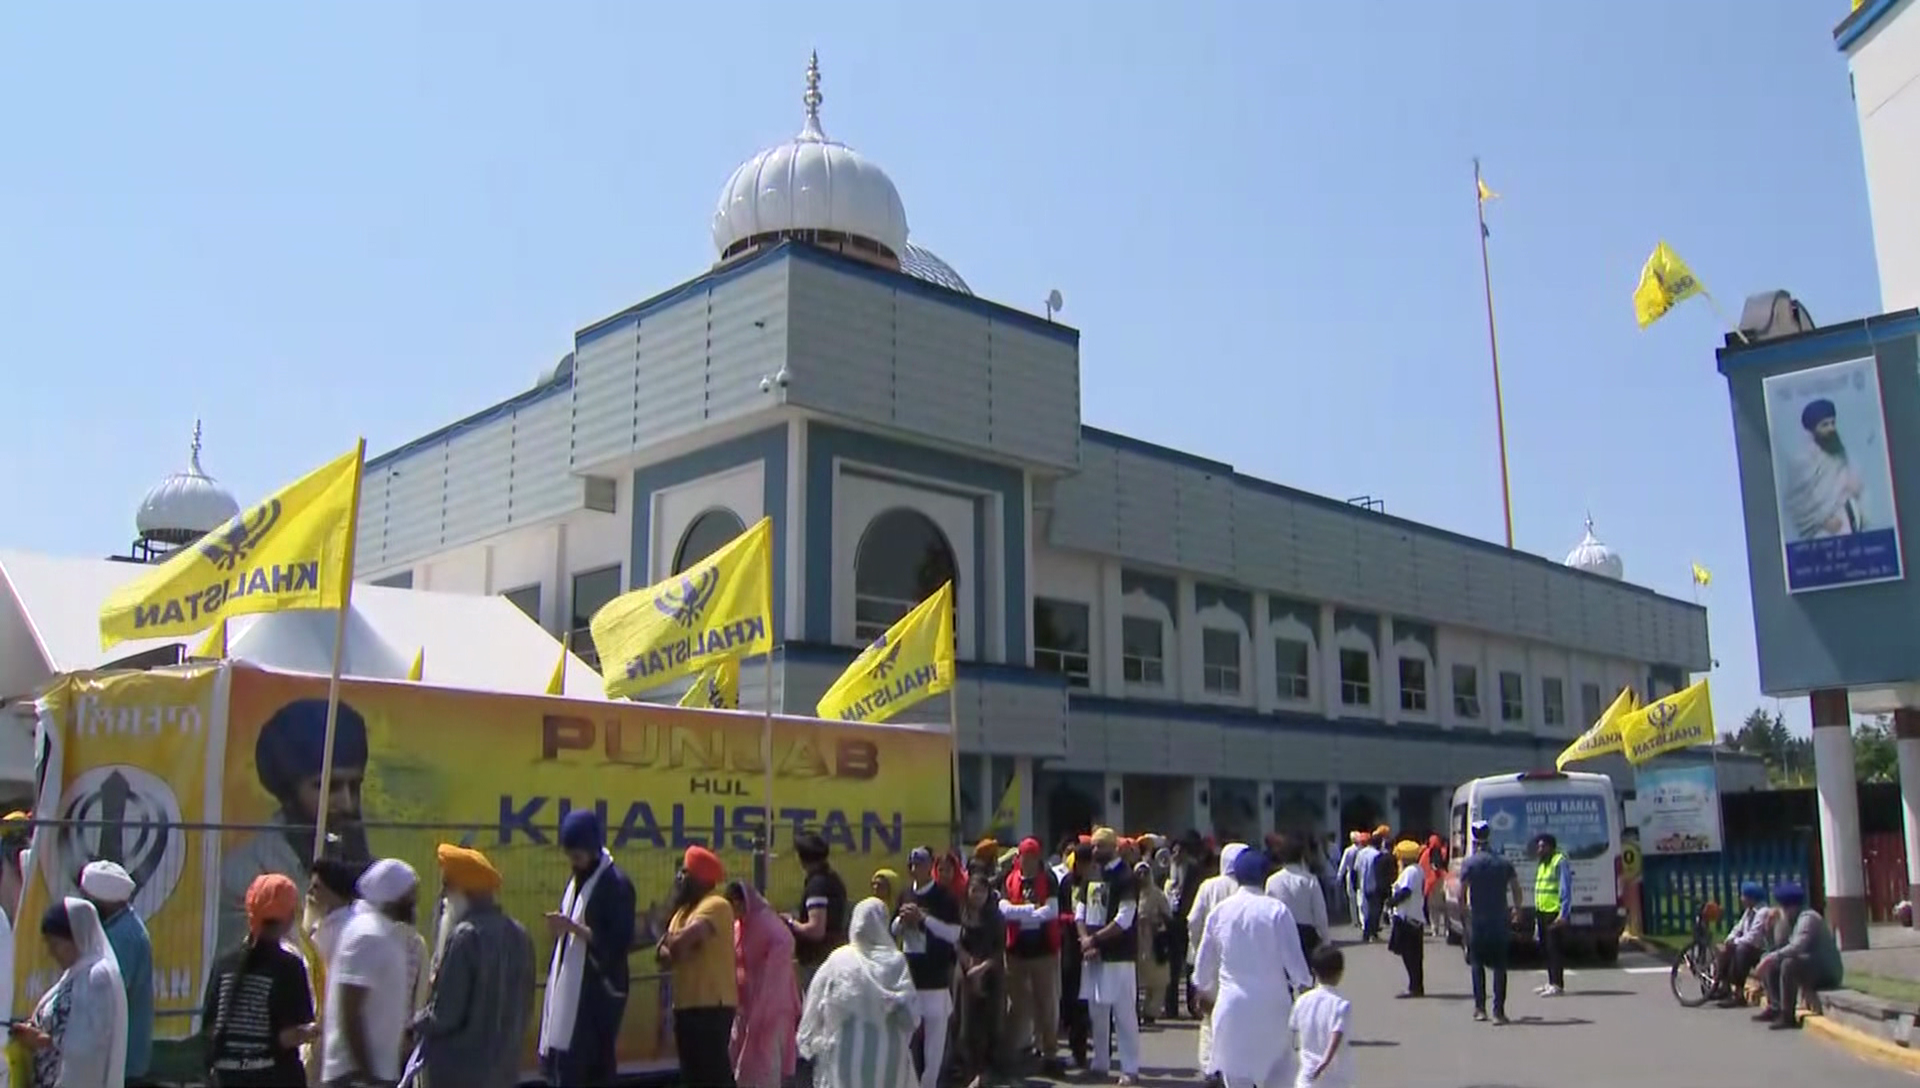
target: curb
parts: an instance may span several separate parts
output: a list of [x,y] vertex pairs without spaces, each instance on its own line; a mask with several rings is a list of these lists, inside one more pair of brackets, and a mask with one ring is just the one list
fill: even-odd
[[1882,1063],[1913,1073],[1920,1073],[1920,1052],[1899,1046],[1892,1042],[1834,1022],[1823,1016],[1808,1015],[1803,1018],[1803,1027],[1821,1036],[1858,1058]]

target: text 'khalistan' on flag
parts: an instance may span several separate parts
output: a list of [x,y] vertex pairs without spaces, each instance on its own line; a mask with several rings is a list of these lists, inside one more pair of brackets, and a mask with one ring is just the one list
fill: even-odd
[[302,609],[339,609],[347,598],[364,444],[252,506],[107,597],[99,617],[103,649],[125,640],[193,635],[229,616]]
[[952,689],[955,673],[953,638],[954,614],[952,584],[950,580],[873,641],[852,663],[815,706],[818,717],[848,721],[881,722],[927,698]]
[[611,697],[637,695],[727,658],[770,652],[772,621],[772,521],[766,517],[711,555],[671,578],[621,595],[601,608],[589,621],[594,643],[601,659],[606,694]]

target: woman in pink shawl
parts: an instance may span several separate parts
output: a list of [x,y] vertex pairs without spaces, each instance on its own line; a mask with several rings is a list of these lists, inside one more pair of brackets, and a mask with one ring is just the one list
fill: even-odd
[[777,1088],[794,1074],[797,1054],[796,1032],[801,1010],[794,965],[794,939],[789,928],[761,895],[747,883],[734,881],[727,890],[736,915],[735,942],[739,1005],[732,1032],[731,1053],[738,1088]]

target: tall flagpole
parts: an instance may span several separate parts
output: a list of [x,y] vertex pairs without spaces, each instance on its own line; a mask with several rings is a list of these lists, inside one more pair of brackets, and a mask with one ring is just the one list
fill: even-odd
[[[765,687],[762,738],[762,754],[765,771],[765,793],[766,797],[765,830],[763,841],[764,868],[767,882],[771,884],[774,849],[773,841],[775,822],[775,777],[773,733],[773,704],[774,676],[773,645],[770,638],[766,653],[764,681]],[[767,581],[771,584],[771,570]],[[771,606],[767,612],[771,620]]]
[[1478,156],[1473,159],[1474,175],[1474,195],[1479,227],[1485,301],[1495,404],[1506,546],[1510,549],[1514,546],[1513,526],[1507,444],[1504,422],[1504,410],[1493,302],[1491,292],[1488,235],[1484,214],[1484,188]]
[[356,449],[356,464],[350,499],[350,518],[343,560],[345,582],[337,615],[324,732],[323,754],[312,856],[315,861],[323,856],[330,809],[340,688],[351,601],[366,442],[361,438]]

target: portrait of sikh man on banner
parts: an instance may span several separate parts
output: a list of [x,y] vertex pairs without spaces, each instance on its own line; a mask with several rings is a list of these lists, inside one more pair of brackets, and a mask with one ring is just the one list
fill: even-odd
[[[235,947],[248,932],[244,903],[247,890],[258,876],[273,873],[285,875],[304,887],[312,863],[313,827],[318,817],[327,707],[326,699],[312,698],[292,701],[275,712],[261,729],[255,747],[255,769],[260,785],[279,804],[268,828],[255,831],[227,849],[222,862],[218,947]],[[369,750],[366,723],[359,712],[344,702],[338,705],[334,761],[328,821],[329,839],[328,855],[364,864],[373,859],[362,820],[361,797]]]

